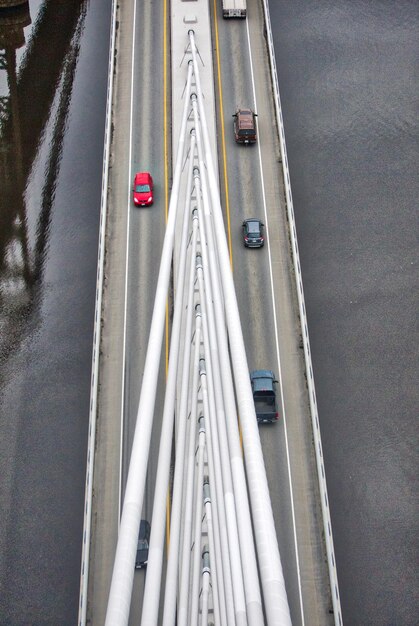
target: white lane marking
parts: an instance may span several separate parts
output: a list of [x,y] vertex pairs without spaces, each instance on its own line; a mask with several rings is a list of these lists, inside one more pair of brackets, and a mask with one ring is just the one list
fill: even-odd
[[[265,188],[261,152],[261,146],[259,137],[257,143],[262,186],[262,191],[268,249],[269,266],[273,313],[275,332],[275,338],[278,366],[282,410],[287,458],[288,475],[290,494],[292,517],[294,541],[299,594],[302,625],[305,625],[301,582],[301,578],[296,528],[295,511],[292,487],[292,481],[288,441],[286,415],[284,401],[282,379],[282,374],[278,334],[277,319],[275,307],[275,293],[273,279],[272,263],[270,245],[269,228],[266,201]],[[246,18],[247,35],[251,74],[253,95],[256,113],[258,111],[255,86],[249,27],[249,20]]]
[[125,280],[123,338],[121,388],[121,404],[120,421],[121,425],[120,436],[119,484],[118,509],[118,527],[121,514],[122,471],[124,431],[125,425],[124,415],[125,403],[125,380],[126,346],[127,316],[128,290],[129,251],[130,214],[131,208],[131,185],[132,175],[131,171],[132,153],[133,117],[134,89],[135,44],[136,11],[137,2],[134,3],[133,27],[132,35],[131,82],[130,114],[129,131],[129,156],[128,179],[127,206],[126,254],[125,263]]

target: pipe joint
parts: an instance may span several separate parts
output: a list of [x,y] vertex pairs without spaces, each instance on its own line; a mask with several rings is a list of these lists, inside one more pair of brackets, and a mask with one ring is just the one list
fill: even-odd
[[205,422],[204,415],[201,414],[198,419],[199,429],[199,434],[202,433],[206,434],[205,433]]
[[210,505],[211,501],[210,486],[209,487],[208,477],[206,477],[207,482],[206,483],[204,478],[203,491],[204,505],[209,503]]
[[210,563],[209,550],[208,545],[204,545],[203,551],[202,554],[203,568],[202,573],[206,572],[210,573]]

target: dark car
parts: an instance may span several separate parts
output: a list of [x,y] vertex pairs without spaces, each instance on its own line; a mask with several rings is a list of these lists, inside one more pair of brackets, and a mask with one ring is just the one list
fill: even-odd
[[257,139],[256,122],[257,113],[250,109],[244,109],[238,108],[233,116],[234,120],[234,133],[236,142],[246,144],[255,143]]
[[258,423],[268,422],[276,422],[279,418],[279,414],[276,395],[276,385],[277,381],[272,370],[252,370],[250,374],[251,383],[256,415]]
[[242,225],[243,233],[243,242],[246,247],[253,247],[258,248],[264,246],[264,238],[263,231],[264,225],[259,219],[255,218],[250,218],[243,221]]
[[137,172],[134,179],[133,192],[133,198],[135,206],[150,206],[153,202],[153,180],[151,174],[148,172]]
[[142,568],[146,566],[148,561],[149,544],[150,534],[150,523],[146,520],[141,520],[140,524],[139,537],[138,541],[135,568],[138,569]]

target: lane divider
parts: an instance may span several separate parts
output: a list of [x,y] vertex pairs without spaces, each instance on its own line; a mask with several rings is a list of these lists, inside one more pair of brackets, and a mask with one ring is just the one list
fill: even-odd
[[225,203],[227,222],[227,233],[230,258],[230,263],[232,271],[234,271],[233,262],[233,254],[231,234],[231,220],[229,198],[229,192],[227,168],[227,158],[225,140],[224,108],[221,75],[220,49],[218,31],[217,2],[214,0],[213,6],[214,14],[214,28],[216,47],[215,45],[215,50],[217,65],[217,79],[220,104],[221,143],[222,147],[223,167],[225,198]]

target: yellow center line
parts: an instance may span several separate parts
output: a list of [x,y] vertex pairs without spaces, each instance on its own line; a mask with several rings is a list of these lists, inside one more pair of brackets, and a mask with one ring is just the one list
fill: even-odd
[[214,0],[214,12],[215,22],[214,26],[215,38],[215,46],[217,66],[217,77],[220,106],[221,138],[223,166],[225,197],[227,224],[227,233],[231,268],[233,272],[233,255],[231,237],[230,207],[229,202],[229,194],[227,168],[227,162],[225,140],[225,130],[223,108],[223,97],[221,75],[220,50],[218,34],[217,13],[216,0]]
[[[169,164],[168,145],[168,101],[167,97],[168,89],[167,83],[168,79],[167,62],[167,0],[164,0],[163,5],[163,110],[164,146],[164,168],[165,190],[165,223],[167,224],[168,215],[169,193],[169,179],[168,168]],[[168,373],[169,347],[169,303],[166,299],[165,335],[165,362],[166,380]],[[170,495],[170,488],[168,488],[166,499],[166,545],[168,549],[170,541],[170,510],[171,506]]]
[[[220,106],[221,139],[223,163],[224,185],[225,189],[227,224],[227,233],[230,257],[230,262],[232,271],[233,273],[233,251],[231,237],[231,226],[230,215],[229,194],[226,151],[225,140],[225,132],[223,108],[223,98],[221,74],[220,49],[218,34],[217,13],[216,0],[214,0],[214,11],[215,21],[214,28],[216,45],[215,47],[216,51],[218,82],[218,86]],[[243,451],[242,432],[240,422],[240,418],[238,415],[240,442]]]

